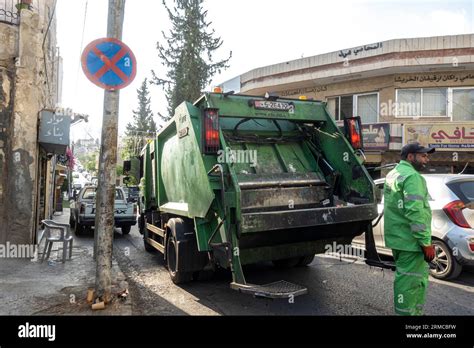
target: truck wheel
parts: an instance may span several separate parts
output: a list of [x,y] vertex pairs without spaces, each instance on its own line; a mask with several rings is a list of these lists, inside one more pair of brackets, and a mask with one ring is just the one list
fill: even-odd
[[298,266],[300,267],[309,265],[314,259],[315,257],[315,255],[308,255],[300,258],[296,266]]
[[76,221],[75,222],[75,228],[74,233],[75,231],[76,236],[80,236],[85,233],[86,227],[81,224]]
[[123,235],[126,235],[130,233],[131,229],[131,225],[123,225],[125,226],[121,226],[121,230]]
[[462,265],[458,263],[451,250],[443,241],[439,240],[433,240],[433,244],[435,247],[435,258],[433,262],[438,266],[434,269],[430,269],[430,274],[435,278],[443,280],[456,279],[454,278],[458,277],[462,270]]
[[178,241],[177,236],[183,236],[185,227],[183,221],[180,219],[170,219],[167,224],[170,228],[169,234],[167,238],[166,247],[166,262],[170,277],[174,284],[180,284],[185,283],[191,281],[193,276],[193,272],[185,272],[177,270],[178,260]]
[[142,235],[146,234],[145,233],[145,221],[144,214],[140,214],[140,216],[138,218],[138,223],[139,233]]
[[297,265],[300,260],[300,257],[294,257],[292,258],[282,259],[278,260],[274,260],[272,261],[273,265],[277,268],[291,268]]

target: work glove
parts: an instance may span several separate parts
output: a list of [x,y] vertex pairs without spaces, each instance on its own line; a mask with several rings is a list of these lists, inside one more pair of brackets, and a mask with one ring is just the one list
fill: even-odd
[[422,246],[422,249],[424,256],[425,261],[429,263],[430,262],[435,258],[435,248],[432,244],[428,246]]

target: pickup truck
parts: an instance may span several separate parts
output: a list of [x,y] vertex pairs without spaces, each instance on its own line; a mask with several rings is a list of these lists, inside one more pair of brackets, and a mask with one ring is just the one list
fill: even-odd
[[[75,200],[70,203],[70,219],[69,224],[78,236],[95,225],[96,199],[96,186],[86,186],[80,191]],[[115,212],[114,216],[115,226],[121,228],[122,234],[128,234],[130,231],[132,226],[136,224],[137,204],[128,201],[122,188],[118,187],[116,188],[115,203]]]

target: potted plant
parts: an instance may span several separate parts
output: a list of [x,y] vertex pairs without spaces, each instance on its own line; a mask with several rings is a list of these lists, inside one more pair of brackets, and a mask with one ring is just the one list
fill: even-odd
[[34,0],[21,0],[20,3],[17,4],[16,7],[19,13],[22,9],[32,9],[32,1]]

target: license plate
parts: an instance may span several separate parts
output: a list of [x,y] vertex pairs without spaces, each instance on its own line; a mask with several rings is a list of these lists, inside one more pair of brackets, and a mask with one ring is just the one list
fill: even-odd
[[294,106],[292,103],[273,101],[255,101],[253,106],[257,109],[270,110],[282,111],[286,111],[290,113],[294,113]]

